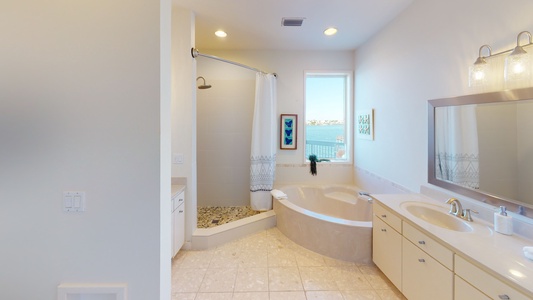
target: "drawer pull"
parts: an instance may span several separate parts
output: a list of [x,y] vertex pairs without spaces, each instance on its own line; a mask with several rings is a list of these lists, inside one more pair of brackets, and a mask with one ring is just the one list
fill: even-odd
[[382,214],[381,217],[386,218],[388,216],[386,214]]
[[181,198],[177,201],[182,202],[184,201],[184,198]]
[[499,295],[499,298],[503,300],[510,300],[510,297],[509,296],[504,294],[505,295]]
[[419,262],[424,263],[425,261],[425,259],[418,259]]
[[424,245],[426,244],[425,241],[421,240],[422,241],[418,241],[419,244]]
[[181,210],[180,209],[179,213],[183,213],[185,211]]
[[381,229],[382,232],[386,232],[386,229],[382,228],[384,229]]

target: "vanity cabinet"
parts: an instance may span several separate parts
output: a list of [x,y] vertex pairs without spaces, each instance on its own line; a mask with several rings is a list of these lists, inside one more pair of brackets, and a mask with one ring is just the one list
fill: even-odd
[[404,237],[402,244],[402,292],[407,299],[414,300],[425,300],[429,299],[436,300],[446,300],[453,299],[453,272],[448,269],[409,240]]
[[384,207],[374,201],[373,208],[373,261],[397,288],[401,290],[402,282],[402,246],[401,225],[401,220]]
[[172,257],[174,257],[184,244],[185,238],[185,218],[184,191],[183,191],[172,197],[171,201],[172,213],[172,223],[171,236],[172,234],[171,251]]
[[455,257],[455,272],[458,278],[463,279],[466,284],[470,285],[469,290],[474,289],[478,291],[478,295],[481,293],[487,295],[489,298],[468,298],[468,296],[464,296],[456,293],[456,299],[464,300],[477,299],[527,300],[532,298],[525,295],[489,274],[483,270],[469,262],[461,256],[456,254]]

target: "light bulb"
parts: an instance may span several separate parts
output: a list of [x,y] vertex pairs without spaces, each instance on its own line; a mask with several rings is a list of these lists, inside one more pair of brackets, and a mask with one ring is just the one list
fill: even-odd
[[507,57],[505,61],[504,78],[507,83],[511,82],[515,82],[524,80],[528,80],[530,75],[529,60],[529,54],[525,51],[518,45],[513,52]]
[[469,68],[469,87],[471,87],[482,86],[487,85],[487,81],[489,76],[489,66],[490,65],[485,62],[481,62],[483,63],[476,63]]

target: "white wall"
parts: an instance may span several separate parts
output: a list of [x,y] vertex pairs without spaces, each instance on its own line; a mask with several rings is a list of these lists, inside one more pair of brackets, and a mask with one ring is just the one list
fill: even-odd
[[[160,215],[162,211],[170,211],[169,203],[160,201],[170,196],[170,180],[161,182],[161,174],[171,175],[161,164],[170,164],[159,153],[166,143],[168,129],[161,127],[160,107],[171,104],[167,92],[169,75],[160,63],[169,63],[167,43],[160,38],[169,34],[168,17],[160,17],[161,12],[169,9],[170,1],[126,0],[109,1],[93,0],[65,1],[4,0],[0,4],[0,35],[4,38],[0,50],[0,266],[0,299],[57,299],[57,284],[67,282],[96,283],[122,282],[128,284],[128,300],[170,299],[170,278],[159,278],[170,273],[170,244],[161,242],[161,237],[170,237],[170,226],[165,233],[161,226],[170,224],[170,215]],[[82,213],[65,213],[62,209],[62,193],[72,191],[86,191],[87,211]]]
[[172,104],[171,112],[172,116],[172,154],[182,154],[184,159],[182,164],[172,164],[172,177],[185,178],[187,187],[185,191],[185,239],[188,247],[191,240],[192,233],[196,228],[197,215],[196,210],[197,193],[196,184],[196,115],[196,93],[194,80],[196,72],[196,62],[192,57],[190,51],[195,39],[195,15],[189,10],[174,6],[172,10]]
[[[198,198],[198,206],[243,206],[250,205],[249,179],[250,169],[251,132],[254,108],[255,86],[255,73],[246,69],[222,62],[198,57],[198,76],[202,76],[206,79],[206,83],[212,85],[211,89],[197,90],[197,108]],[[200,78],[196,84],[204,83]]]
[[[309,167],[304,164],[304,138],[303,134],[304,118],[304,70],[352,70],[354,64],[353,51],[277,51],[273,50],[253,51],[238,51],[202,50],[203,53],[217,56],[251,66],[264,71],[277,73],[278,116],[283,113],[295,113],[299,115],[297,150],[278,150],[277,157],[276,184],[297,183],[353,183],[353,177],[352,167],[348,165],[341,165],[329,166],[325,164],[318,164],[318,176],[314,177],[309,174]],[[219,110],[220,115],[231,115],[235,117],[236,105],[244,105],[249,109],[249,103],[243,103],[238,101],[253,101],[253,93],[249,98],[250,90],[255,89],[255,73],[237,66],[229,65],[206,58],[198,57],[198,76],[204,76],[209,84],[213,85],[212,89],[198,92],[198,98],[207,108],[210,103]],[[243,165],[239,170],[249,170],[249,142],[247,153],[242,149],[238,149],[238,154],[220,157],[224,159],[242,159]],[[239,96],[231,99],[225,94],[221,98],[216,89],[239,89],[240,85],[245,97]],[[230,135],[235,132],[231,128],[231,123],[224,124],[219,122],[217,130],[220,134]],[[207,169],[213,166],[199,157],[198,164]],[[202,132],[209,132],[209,128],[202,128],[199,123],[198,140],[202,138]],[[249,172],[241,171],[241,182],[248,181]],[[210,184],[206,182],[204,188],[217,187],[216,180]],[[248,201],[248,194],[242,196],[242,201]],[[235,95],[243,95],[240,91],[236,91]],[[229,105],[222,105],[221,101],[226,101]],[[232,178],[235,182],[240,179]],[[204,177],[198,180],[206,180]],[[219,158],[215,157],[213,161]]]
[[[375,108],[375,142],[356,140],[355,155],[357,167],[417,192],[421,184],[427,182],[427,100],[431,99],[468,94],[468,67],[476,60],[480,45],[489,43],[495,52],[511,48],[516,42],[516,35],[523,30],[533,30],[533,20],[528,14],[533,8],[533,2],[526,0],[516,0],[505,2],[494,0],[449,1],[431,0],[416,0],[412,5],[387,27],[356,51],[355,109]],[[357,183],[365,181],[356,170]]]

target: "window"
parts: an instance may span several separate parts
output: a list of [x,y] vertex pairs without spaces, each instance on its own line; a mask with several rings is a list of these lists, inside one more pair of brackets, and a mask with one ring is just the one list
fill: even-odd
[[328,159],[332,162],[351,162],[351,121],[352,117],[351,108],[351,72],[306,72],[305,77],[305,159],[308,160],[310,154],[314,154],[319,159]]

